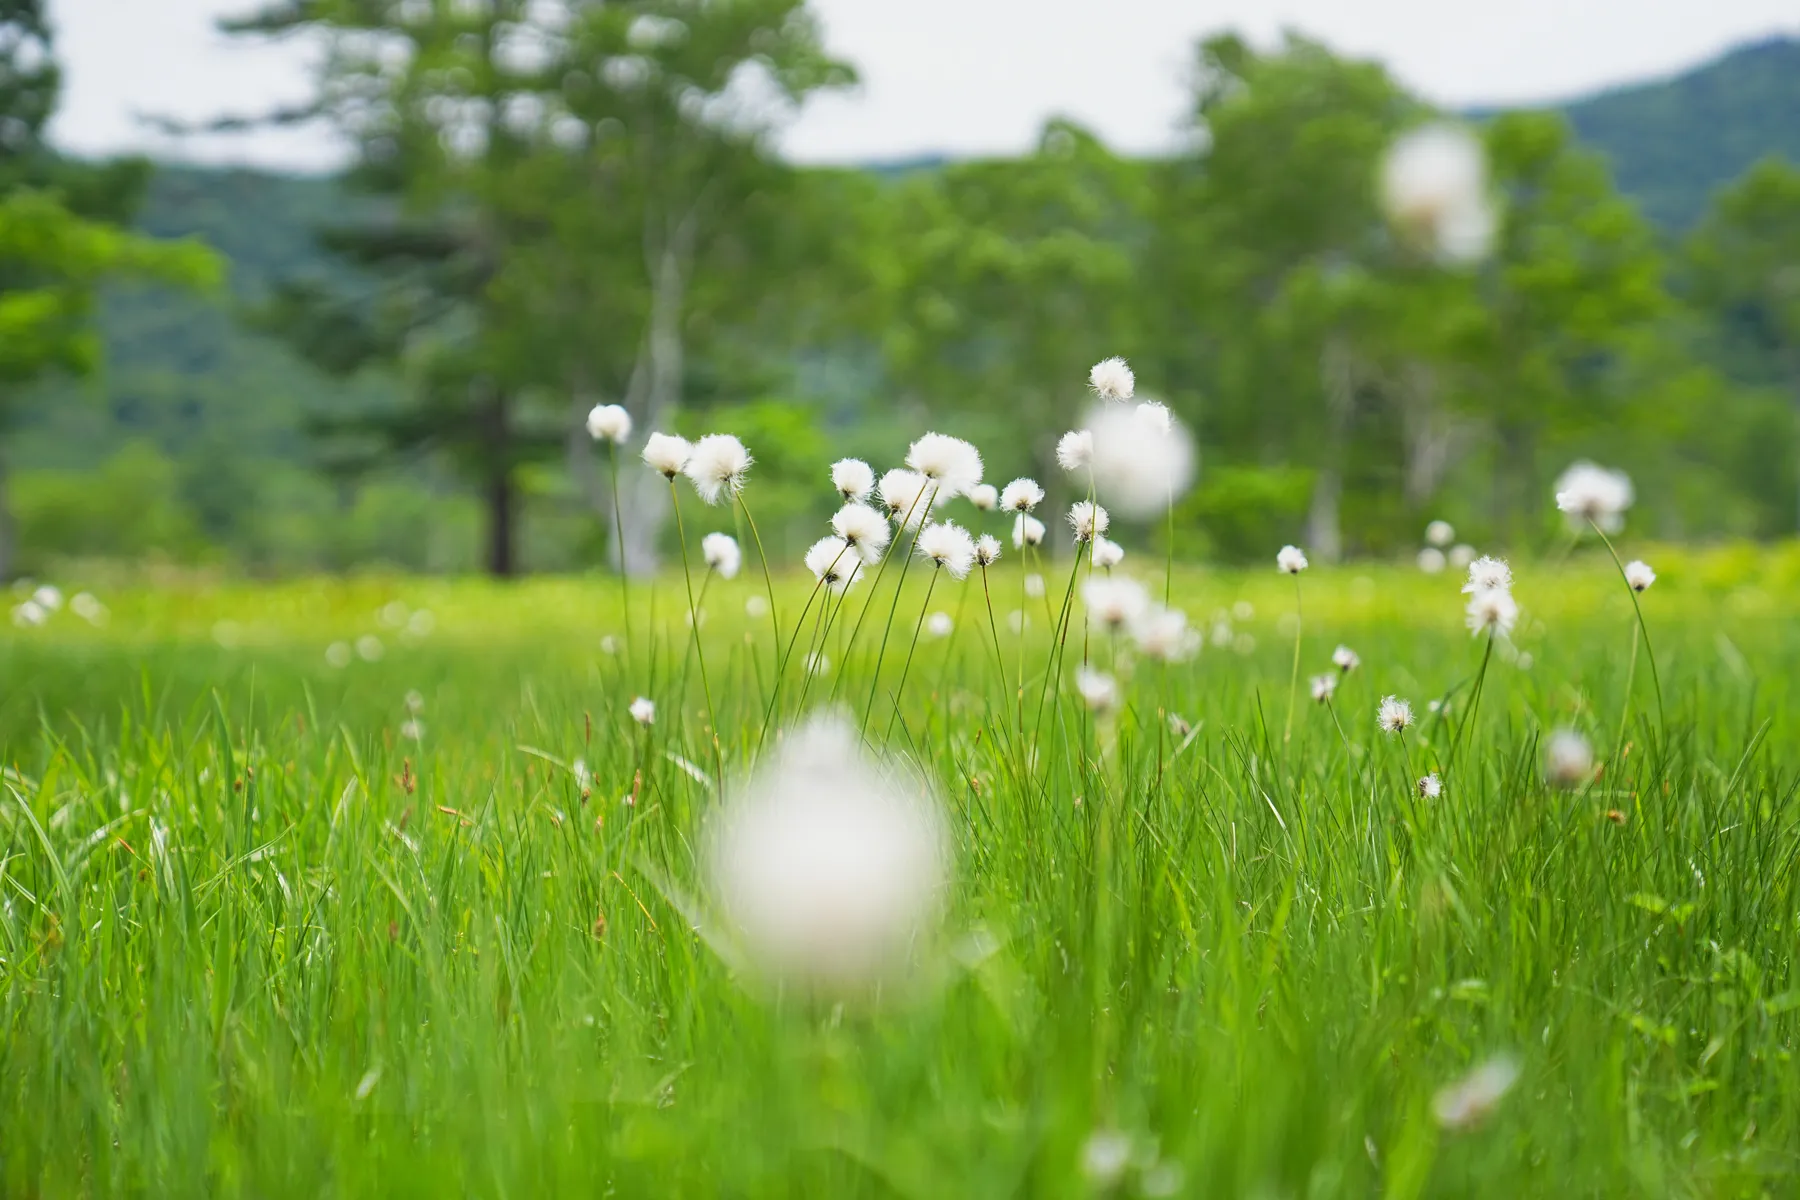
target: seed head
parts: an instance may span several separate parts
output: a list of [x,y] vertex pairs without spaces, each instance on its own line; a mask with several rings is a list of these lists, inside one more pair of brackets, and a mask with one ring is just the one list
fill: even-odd
[[1623,515],[1636,499],[1630,478],[1622,472],[1606,469],[1586,461],[1578,461],[1567,469],[1556,482],[1556,501],[1559,509],[1579,521],[1591,521],[1607,534],[1617,532],[1623,525]]
[[980,511],[992,511],[997,507],[999,494],[996,488],[990,484],[980,484],[970,490],[969,497],[973,506]]
[[846,591],[860,576],[862,569],[862,559],[848,542],[837,536],[828,536],[818,540],[806,553],[803,560],[804,564],[827,591],[840,594]]
[[1083,666],[1076,672],[1076,687],[1084,702],[1091,711],[1104,714],[1117,708],[1119,699],[1116,682],[1112,676]]
[[1490,631],[1503,638],[1510,636],[1519,615],[1519,608],[1511,593],[1503,589],[1490,588],[1476,591],[1469,599],[1466,610],[1466,620],[1471,633],[1475,635]]
[[616,445],[622,444],[629,438],[632,428],[632,420],[627,410],[616,404],[601,404],[591,409],[586,420],[586,426],[591,438],[596,441],[606,441]]
[[1277,564],[1280,571],[1290,574],[1297,574],[1308,568],[1308,561],[1303,551],[1293,545],[1286,545],[1277,554]]
[[835,462],[831,469],[832,485],[845,502],[860,502],[866,500],[875,485],[875,478],[872,470],[867,463],[859,459],[847,458]]
[[1513,581],[1511,569],[1505,560],[1484,556],[1470,563],[1468,567],[1468,579],[1461,591],[1471,594],[1483,591],[1510,591]]
[[1028,478],[1018,478],[1009,483],[1003,490],[1000,497],[1000,507],[1005,511],[1019,513],[1030,513],[1044,499],[1044,491],[1035,481]]
[[1311,679],[1311,693],[1314,700],[1322,704],[1329,703],[1333,697],[1338,683],[1338,677],[1330,674],[1320,674]]
[[1625,577],[1630,587],[1635,591],[1641,593],[1647,590],[1656,580],[1656,575],[1653,569],[1642,560],[1634,560],[1625,567]]
[[974,563],[976,552],[973,540],[966,530],[951,522],[939,522],[925,526],[918,536],[917,545],[918,554],[946,571],[955,579],[965,579]]
[[669,480],[683,472],[693,454],[693,447],[685,438],[653,431],[649,436],[642,452],[642,461]]
[[1417,785],[1419,795],[1426,799],[1437,799],[1442,795],[1443,785],[1439,776],[1434,772],[1419,779]]
[[967,494],[982,481],[983,463],[978,450],[965,440],[937,433],[927,433],[912,444],[905,461],[907,466],[932,481],[945,501]]
[[656,713],[656,707],[654,701],[642,696],[637,696],[629,706],[629,714],[634,721],[643,726],[648,726],[654,724]]
[[712,434],[701,438],[693,447],[684,470],[701,499],[709,506],[727,498],[734,498],[743,488],[753,459],[739,439],[730,434]]
[[703,557],[707,565],[723,579],[730,580],[736,577],[741,567],[742,557],[739,545],[733,537],[720,531],[705,535],[702,542]]
[[1135,391],[1135,377],[1126,360],[1119,357],[1110,357],[1095,364],[1090,372],[1090,387],[1101,399],[1109,401],[1122,401],[1132,399]]
[[991,566],[1000,559],[1002,552],[1001,544],[997,539],[990,535],[985,534],[977,539],[975,548],[977,564],[983,567]]
[[1455,533],[1453,526],[1449,523],[1440,519],[1431,521],[1426,528],[1425,539],[1429,545],[1441,548],[1449,546],[1454,539]]
[[1125,553],[1122,547],[1104,536],[1099,536],[1094,539],[1091,554],[1092,566],[1098,569],[1109,571],[1121,563]]
[[1094,448],[1093,434],[1084,429],[1067,432],[1060,438],[1056,448],[1057,463],[1064,469],[1073,472],[1087,468],[1092,460]]
[[1110,524],[1110,519],[1105,509],[1097,504],[1081,500],[1070,507],[1068,518],[1077,543],[1088,543],[1106,532]]
[[1044,523],[1027,514],[1021,513],[1015,520],[1013,530],[1013,541],[1016,549],[1022,549],[1026,546],[1036,546],[1041,544],[1047,532]]
[[834,532],[854,549],[864,563],[872,565],[880,560],[891,540],[892,530],[886,519],[866,504],[852,502],[847,504],[833,516],[831,523]]
[[1333,653],[1332,658],[1333,663],[1342,673],[1347,674],[1355,670],[1360,664],[1360,657],[1354,650],[1344,645],[1339,645]]
[[1381,699],[1378,711],[1378,726],[1385,732],[1396,735],[1414,724],[1414,715],[1410,702],[1391,695]]

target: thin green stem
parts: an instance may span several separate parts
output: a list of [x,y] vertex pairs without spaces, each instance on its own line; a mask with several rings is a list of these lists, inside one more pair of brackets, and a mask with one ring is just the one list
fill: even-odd
[[1492,656],[1496,631],[1490,628],[1482,659],[1471,694],[1469,713],[1458,725],[1454,736],[1450,753],[1444,767],[1444,777],[1448,778],[1455,764],[1463,735],[1474,722],[1478,712],[1484,681]]
[[1297,701],[1303,633],[1302,601],[1299,574],[1295,572],[1296,604],[1296,627],[1289,702],[1283,737],[1284,746],[1291,741],[1292,725]]
[[[942,568],[934,568],[928,584],[928,588],[915,623],[915,629],[903,664],[902,671],[893,694],[894,713],[891,717],[884,737],[891,737],[894,724],[899,718],[904,688],[910,669],[938,576],[942,573]],[[868,717],[865,713],[865,724]]]
[[608,440],[608,459],[615,530],[614,548],[618,559],[617,567],[626,644],[626,664],[628,671],[632,664],[635,646],[631,623],[626,555],[622,526],[622,513],[618,484],[617,445]]
[[718,778],[723,781],[723,762],[718,723],[710,691],[708,676],[699,630],[698,612],[691,580],[691,570],[684,526],[677,488],[672,477],[668,480],[671,498],[677,521],[686,590],[689,604],[690,626],[707,706],[712,746],[719,774]]
[[1645,654],[1650,666],[1657,701],[1659,728],[1663,737],[1667,738],[1667,721],[1659,674],[1651,641],[1643,615],[1637,589],[1631,586],[1625,567],[1605,531],[1595,522],[1590,519],[1590,523],[1608,550],[1624,582],[1631,600],[1640,632],[1643,638]]

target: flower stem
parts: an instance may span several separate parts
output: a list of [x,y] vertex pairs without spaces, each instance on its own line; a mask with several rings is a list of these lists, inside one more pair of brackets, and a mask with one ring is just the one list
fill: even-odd
[[[900,715],[900,702],[922,628],[925,621],[937,577],[941,572],[941,568],[934,569],[928,583],[928,588],[915,623],[915,628],[902,669],[893,694],[894,710],[884,737],[891,737],[894,725]],[[865,713],[865,725],[867,720]]]
[[1303,623],[1301,589],[1298,572],[1295,576],[1296,600],[1296,627],[1293,662],[1290,684],[1290,695],[1287,716],[1284,728],[1284,745],[1291,740],[1292,724],[1297,701],[1303,631]]
[[[778,650],[780,645],[779,624],[769,562],[754,520],[740,491],[736,496],[739,507],[751,531],[752,537],[756,545],[764,576],[774,641],[772,649]],[[780,686],[778,679],[774,687]]]
[[1590,519],[1590,523],[1605,545],[1626,585],[1634,610],[1639,631],[1643,639],[1645,654],[1650,667],[1658,708],[1658,723],[1663,736],[1667,738],[1667,721],[1659,675],[1651,641],[1642,612],[1637,590],[1631,585],[1623,564],[1609,538],[1596,522]]
[[608,459],[611,481],[612,504],[615,527],[615,547],[618,557],[618,571],[623,623],[625,627],[626,665],[630,668],[634,651],[634,640],[632,632],[628,588],[628,575],[622,527],[622,511],[619,498],[618,479],[617,445],[609,440],[608,445]]
[[1463,735],[1473,723],[1477,714],[1485,678],[1492,655],[1495,636],[1495,632],[1491,627],[1482,659],[1472,690],[1469,713],[1458,725],[1453,741],[1449,757],[1444,765],[1444,777],[1448,778],[1455,763]]
[[723,763],[718,724],[710,692],[708,677],[699,631],[699,622],[691,576],[691,570],[678,492],[672,476],[669,481],[671,498],[676,517],[690,614],[690,627],[699,667],[712,735],[711,740],[720,780],[723,778]]

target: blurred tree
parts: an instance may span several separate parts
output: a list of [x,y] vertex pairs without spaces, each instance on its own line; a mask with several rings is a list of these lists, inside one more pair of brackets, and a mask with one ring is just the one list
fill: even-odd
[[[0,435],[9,431],[27,386],[52,372],[84,376],[98,367],[101,347],[92,321],[97,288],[108,279],[132,276],[191,286],[211,286],[220,276],[217,259],[197,244],[162,243],[134,236],[108,223],[128,215],[140,193],[144,170],[136,163],[89,166],[60,160],[43,141],[43,129],[56,105],[60,79],[42,0],[0,0]],[[8,576],[17,546],[7,500],[5,460],[0,456],[0,579]]]
[[1727,330],[1739,364],[1747,374],[1780,383],[1789,389],[1800,421],[1800,168],[1776,158],[1759,163],[1736,184],[1721,192],[1687,247],[1687,260],[1695,285],[1695,299],[1715,311]]

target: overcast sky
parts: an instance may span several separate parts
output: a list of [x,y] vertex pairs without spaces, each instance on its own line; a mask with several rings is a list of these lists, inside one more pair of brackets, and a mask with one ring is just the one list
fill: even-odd
[[[1739,42],[1781,32],[1800,36],[1800,6],[1793,0],[814,0],[833,51],[857,64],[864,80],[856,94],[815,102],[784,137],[796,158],[830,161],[884,159],[923,153],[1003,153],[1023,149],[1049,114],[1072,115],[1124,150],[1145,151],[1168,145],[1183,106],[1183,75],[1195,38],[1234,28],[1265,44],[1286,26],[1320,38],[1342,52],[1380,58],[1407,84],[1445,106],[1543,101],[1680,70]],[[253,47],[218,36],[212,24],[220,14],[242,11],[255,0],[51,0],[67,75],[64,105],[54,131],[61,145],[82,152],[138,151],[292,167],[328,167],[338,152],[325,136],[290,131],[178,144],[143,127],[136,114],[153,113],[193,119],[266,109],[307,95],[308,57],[300,46]]]

